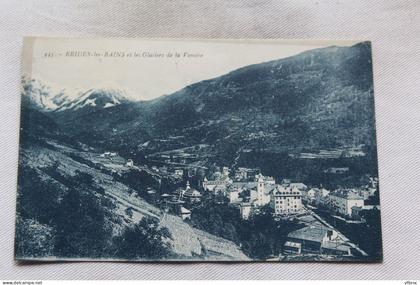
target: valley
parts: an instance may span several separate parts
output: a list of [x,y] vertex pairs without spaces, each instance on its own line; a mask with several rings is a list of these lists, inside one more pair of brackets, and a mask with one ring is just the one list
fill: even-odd
[[[376,240],[369,257],[329,224],[338,214],[346,232],[349,223],[359,232],[371,227],[373,235],[380,232],[379,218],[378,174],[370,43],[363,42],[350,47],[330,47],[308,51],[292,57],[255,64],[232,71],[222,76],[193,84],[171,94],[147,101],[133,101],[122,88],[92,88],[68,95],[65,90],[55,92],[40,80],[24,79],[23,84],[19,168],[17,256],[36,259],[55,257],[73,260],[88,258],[109,260],[198,261],[301,260],[309,256],[314,260],[381,260],[381,242]],[[364,195],[363,204],[355,204],[356,210],[341,209],[339,202],[343,195],[355,196]],[[279,208],[281,195],[288,195],[287,215]],[[305,248],[305,238],[316,236],[317,248]],[[368,242],[361,236],[354,235],[364,247]]]

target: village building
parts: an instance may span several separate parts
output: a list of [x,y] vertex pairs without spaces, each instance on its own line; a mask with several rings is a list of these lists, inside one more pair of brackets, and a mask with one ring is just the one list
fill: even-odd
[[[256,191],[257,193],[257,198],[254,203],[257,207],[261,207],[269,203],[270,203],[270,196],[269,194],[272,189],[273,188],[269,186],[274,186],[276,181],[270,179],[266,180],[263,175],[259,175],[258,179],[257,180],[257,187]],[[270,183],[273,182],[275,182],[274,183]]]
[[283,248],[283,253],[287,255],[298,255],[302,254],[302,244],[298,242],[288,241],[286,241]]
[[161,195],[161,199],[163,200],[163,204],[165,207],[166,212],[170,212],[180,216],[183,220],[190,219],[191,215],[191,211],[184,206],[186,202],[187,201],[183,200],[184,197],[188,190],[191,190],[191,188],[187,189],[181,187],[174,191],[172,195],[166,194],[166,193]]
[[291,187],[295,187],[299,190],[301,191],[305,191],[309,188],[303,183],[289,183],[288,185]]
[[126,163],[127,166],[129,167],[133,167],[134,165],[134,163],[132,159],[128,159]]
[[174,175],[177,177],[182,178],[184,174],[184,170],[182,169],[175,169],[174,171]]
[[261,174],[257,174],[256,176],[255,174],[255,179],[253,180],[258,181],[261,177],[263,181],[266,185],[275,185],[276,183],[275,179],[273,177],[269,176],[264,176]]
[[315,198],[315,202],[314,200],[315,205],[320,206],[320,205],[324,206],[328,205],[328,204],[330,201],[329,197],[330,191],[324,188],[320,188],[316,193]]
[[202,184],[204,190],[212,192],[215,194],[222,191],[223,192],[226,190],[229,185],[233,183],[233,181],[227,176],[221,176],[221,175],[217,177],[217,179],[210,181],[205,177]]
[[371,197],[375,195],[376,191],[378,191],[379,188],[378,179],[377,177],[370,177],[369,179],[369,183],[363,187],[362,188],[364,197],[368,196]]
[[181,206],[182,208],[185,202],[180,200],[178,200],[174,197],[171,198],[173,199],[166,200],[165,203],[165,207],[167,211],[174,213],[178,215],[182,214],[181,213]]
[[174,196],[179,200],[185,201],[189,201],[191,203],[196,203],[201,201],[201,193],[197,190],[191,187],[189,182],[188,180],[185,188],[181,187],[180,187],[173,192]]
[[350,247],[339,240],[338,236],[336,231],[330,228],[323,226],[309,226],[292,232],[287,236],[287,240],[284,246],[284,254],[321,254],[344,255],[351,255]]
[[100,153],[100,157],[104,158],[105,157],[109,157],[110,153],[108,150],[107,152],[105,152],[101,154]]
[[321,247],[321,254],[331,255],[344,256],[350,256],[351,254],[351,250],[350,246],[347,245],[337,241],[324,241]]
[[337,190],[331,193],[330,195],[330,199],[333,209],[337,211],[340,214],[344,216],[351,216],[352,212],[352,207],[355,206],[364,206],[364,200],[355,190],[351,189],[340,189],[342,190]]
[[258,175],[256,181],[248,182],[234,182],[230,185],[226,191],[228,195],[230,203],[237,203],[241,201],[243,197],[241,198],[240,196],[246,196],[246,200],[248,201],[256,207],[262,207],[270,202],[270,193],[275,186],[276,185],[266,181],[263,175]]
[[337,174],[343,174],[349,171],[349,167],[331,167],[323,171],[324,173]]
[[242,181],[250,181],[254,179],[256,175],[257,175],[261,172],[259,168],[250,168],[240,167],[235,170],[234,179],[234,180],[239,182]]
[[190,202],[193,203],[199,203],[201,200],[201,193],[197,190],[193,188],[190,188],[188,184],[187,187],[187,188],[184,194],[184,198]]
[[222,190],[222,192],[229,200],[229,204],[239,208],[241,217],[244,219],[249,219],[250,215],[261,207],[270,203],[270,192],[275,188],[275,184],[272,183],[272,178],[265,179],[265,177],[261,174],[255,177],[255,181],[241,182],[233,182],[228,185],[226,189]]
[[228,167],[223,167],[222,169],[222,173],[223,177],[229,177],[230,171]]
[[191,217],[191,211],[181,206],[180,209],[180,213],[181,217],[183,220],[190,219]]
[[379,181],[378,177],[370,177],[369,182],[370,186],[369,184],[370,188],[374,188],[377,189],[379,185]]
[[165,193],[160,196],[163,201],[165,202],[169,200],[172,196],[169,194]]
[[229,203],[233,204],[238,203],[242,201],[239,194],[243,191],[235,188],[232,188],[227,191],[228,195]]
[[150,202],[150,203],[154,204],[156,203],[158,199],[158,195],[156,191],[156,190],[153,189],[149,187],[147,189],[147,195]]
[[165,202],[165,210],[172,213],[180,216],[183,220],[190,219],[191,217],[191,211],[188,209],[184,207],[185,201],[179,200],[174,196],[171,196],[171,199],[166,199]]
[[374,196],[376,192],[377,190],[378,192],[378,188],[377,188],[370,187],[366,189],[369,191],[369,196]]
[[260,174],[255,176],[255,181],[241,182],[234,182],[230,183],[225,191],[227,193],[226,196],[228,196],[231,203],[237,202],[241,193],[249,193],[249,197],[251,202],[255,203],[259,207],[264,206],[270,202],[270,192],[275,186],[275,180],[271,177],[265,177]]
[[363,188],[357,190],[358,195],[364,199],[364,200],[368,200],[371,195],[370,196],[371,191],[370,193],[369,189]]
[[378,186],[378,179],[376,178],[371,177],[369,180],[369,183],[363,187],[359,190],[361,195],[366,198],[364,199],[366,200],[370,197],[374,196],[379,187]]
[[[317,227],[313,226],[305,227],[301,229],[292,232],[288,234],[286,243],[289,242],[285,248],[284,247],[285,253],[289,253],[296,252],[299,254],[309,253],[316,254],[320,254],[321,250],[322,243],[326,240],[328,240],[330,236],[333,236],[334,232],[333,230],[328,231],[325,227],[319,226]],[[296,249],[292,248],[295,247]]]
[[290,184],[291,182],[291,180],[287,178],[283,178],[281,182],[281,184]]
[[317,195],[320,190],[319,188],[310,188],[309,190],[303,191],[302,190],[303,198],[304,199],[309,202],[314,201]]
[[159,172],[166,174],[168,171],[168,167],[166,166],[162,166],[158,168]]
[[302,195],[301,191],[296,188],[298,187],[291,187],[287,185],[277,185],[271,193],[271,197],[270,206],[274,211],[275,215],[288,215],[297,214],[303,212]]
[[318,195],[318,196],[323,197],[328,197],[331,191],[328,190],[323,187],[321,188],[320,189]]
[[235,173],[234,177],[235,181],[243,181],[247,180],[247,173],[245,169],[246,168],[238,168],[235,172]]
[[183,200],[184,194],[186,190],[184,187],[180,187],[178,188],[174,191],[172,192],[173,196],[174,197],[175,197],[179,200]]
[[100,157],[104,158],[105,157],[114,157],[118,155],[118,153],[114,152],[107,151],[105,152],[101,154],[100,153]]
[[252,204],[249,202],[243,202],[239,204],[240,214],[241,218],[245,220],[248,220],[250,218],[252,211]]

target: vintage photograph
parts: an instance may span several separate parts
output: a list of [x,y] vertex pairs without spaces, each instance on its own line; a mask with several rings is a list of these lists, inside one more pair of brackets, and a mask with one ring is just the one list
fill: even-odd
[[15,259],[22,260],[178,261],[183,262],[197,261],[348,262],[382,262],[382,246],[371,43],[366,41],[216,40],[187,41],[180,40],[35,38],[26,38],[24,43],[15,245]]

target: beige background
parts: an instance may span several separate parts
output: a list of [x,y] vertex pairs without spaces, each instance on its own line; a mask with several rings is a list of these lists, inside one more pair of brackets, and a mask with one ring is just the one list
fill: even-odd
[[[118,278],[130,279],[147,278],[238,278],[242,279],[259,278],[291,279],[295,278],[318,279],[328,278],[389,279],[420,279],[420,244],[419,240],[420,226],[420,67],[420,1],[344,1],[340,0],[252,1],[190,0],[170,1],[156,0],[152,1],[56,0],[0,0],[0,95],[2,100],[0,106],[0,176],[1,180],[0,211],[1,215],[0,224],[0,279],[68,279],[81,278],[85,279]],[[380,179],[385,262],[381,264],[273,264],[264,263],[244,264],[217,264],[213,263],[189,264],[84,263],[74,263],[18,265],[13,260],[13,239],[18,142],[20,63],[23,36],[116,37],[214,38],[370,39],[373,43]]]

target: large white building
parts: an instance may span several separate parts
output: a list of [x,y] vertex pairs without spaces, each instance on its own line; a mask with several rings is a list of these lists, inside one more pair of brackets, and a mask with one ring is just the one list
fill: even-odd
[[274,209],[275,215],[286,215],[295,214],[299,213],[303,211],[302,198],[302,194],[300,190],[296,186],[292,187],[287,184],[283,185],[277,185],[271,193],[271,197],[270,206]]
[[363,207],[364,205],[364,200],[356,191],[349,189],[343,189],[341,190],[337,190],[331,193],[330,194],[330,200],[334,209],[340,214],[344,216],[350,216],[352,213],[352,207],[356,206],[357,207]]
[[270,205],[274,210],[276,215],[287,215],[299,213],[303,211],[302,198],[302,193],[300,189],[305,190],[307,189],[306,185],[299,183],[290,183],[289,180],[287,184],[277,185],[273,177],[264,176],[261,174],[255,175],[255,181],[250,181],[234,182],[228,177],[229,173],[227,168],[223,168],[223,173],[215,180],[209,181],[205,178],[203,182],[203,187],[206,191],[210,191],[216,194],[220,192],[224,194],[229,199],[229,203],[239,208],[243,219],[247,219],[252,215],[254,211],[266,205]]

